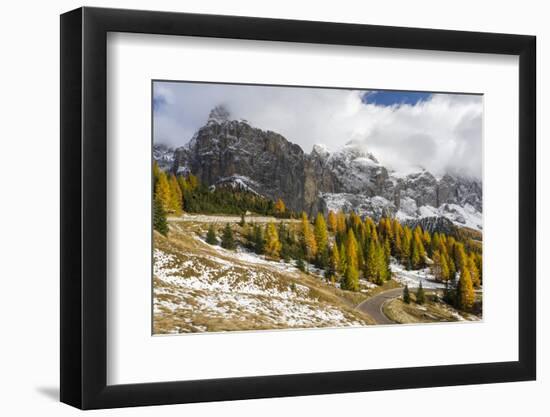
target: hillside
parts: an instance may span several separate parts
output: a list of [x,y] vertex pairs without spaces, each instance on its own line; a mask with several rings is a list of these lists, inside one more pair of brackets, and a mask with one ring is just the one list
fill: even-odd
[[[307,275],[288,263],[273,261],[249,252],[241,247],[235,252],[207,244],[204,239],[208,225],[212,223],[221,228],[224,222],[231,222],[235,233],[239,234],[238,217],[218,216],[186,216],[170,220],[169,238],[154,232],[154,269],[153,330],[154,334],[230,331],[235,330],[356,326],[363,326],[374,322],[368,317],[354,308],[369,292],[355,293],[344,291],[314,275]],[[260,223],[274,219],[257,217],[254,221]]]

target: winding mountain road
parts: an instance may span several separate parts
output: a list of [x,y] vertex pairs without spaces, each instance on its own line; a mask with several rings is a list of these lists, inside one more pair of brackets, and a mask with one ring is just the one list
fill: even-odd
[[371,317],[377,324],[398,324],[391,320],[384,314],[382,309],[385,302],[394,298],[396,298],[402,295],[403,289],[401,288],[397,288],[382,292],[368,299],[357,305],[356,309],[365,313]]

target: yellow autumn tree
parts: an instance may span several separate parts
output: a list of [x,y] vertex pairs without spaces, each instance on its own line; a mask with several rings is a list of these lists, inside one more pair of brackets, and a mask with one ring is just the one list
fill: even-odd
[[283,200],[280,197],[276,202],[274,208],[276,215],[281,216],[285,215],[286,207]]
[[318,252],[325,252],[328,248],[328,233],[326,223],[324,217],[321,213],[318,213],[315,221],[314,230],[315,237],[317,244],[317,248]]
[[346,290],[353,291],[359,291],[359,276],[357,254],[358,247],[356,239],[353,230],[350,228],[348,231],[346,238],[346,248],[345,248],[347,264],[345,270],[344,275],[341,282],[341,287]]
[[182,211],[182,205],[183,199],[181,190],[176,178],[174,175],[171,175],[169,180],[170,192],[170,203],[169,201],[170,211],[172,212],[177,216],[181,215]]
[[171,198],[171,194],[170,185],[165,173],[161,169],[158,173],[158,178],[156,183],[155,192],[155,198],[161,205],[164,211],[166,212],[170,211]]
[[301,219],[301,225],[302,229],[301,242],[307,259],[310,260],[314,259],[317,253],[317,243],[308,218],[305,212],[302,212]]
[[333,244],[330,251],[329,261],[328,278],[332,280],[340,270],[340,257],[338,249],[336,244]]
[[433,254],[432,258],[433,262],[431,266],[431,270],[435,277],[439,281],[447,281],[449,278],[449,268],[445,254],[443,254],[437,249]]
[[195,175],[191,174],[189,174],[187,180],[187,182],[191,191],[195,190],[198,186],[199,185],[199,181],[197,177]]
[[266,242],[265,243],[265,254],[273,258],[278,258],[281,250],[282,245],[281,245],[276,227],[274,223],[270,222],[266,227],[265,238]]
[[329,230],[334,233],[337,231],[337,217],[335,213],[331,210],[329,210],[327,219]]
[[343,235],[345,233],[346,229],[346,217],[344,213],[340,210],[337,215],[337,232],[342,234]]
[[466,267],[461,273],[457,288],[457,294],[458,308],[465,310],[470,310],[474,303],[475,295],[470,273],[470,272]]
[[473,253],[472,252],[468,258],[468,268],[470,272],[471,276],[472,283],[475,288],[479,288],[481,284],[479,271],[476,262],[475,254]]

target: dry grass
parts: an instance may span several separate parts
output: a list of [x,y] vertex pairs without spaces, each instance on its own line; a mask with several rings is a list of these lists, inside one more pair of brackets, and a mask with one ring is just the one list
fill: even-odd
[[[154,277],[153,283],[155,295],[154,301],[153,334],[201,332],[278,329],[294,327],[304,328],[333,326],[329,323],[315,322],[293,326],[288,325],[269,312],[257,311],[251,312],[231,302],[218,302],[216,306],[217,311],[227,310],[227,314],[206,312],[198,307],[196,299],[210,295],[203,290],[195,290],[183,292],[177,286]],[[212,280],[221,279],[229,270],[236,280],[245,282],[250,279],[250,265],[199,240],[196,236],[204,237],[209,225],[205,223],[185,222],[169,222],[170,232],[168,237],[154,233],[154,247],[172,256],[174,265],[179,265],[178,276],[189,278],[198,276],[190,260],[215,271],[210,274]],[[312,309],[324,307],[339,310],[347,320],[368,324],[374,324],[373,320],[365,314],[355,310],[355,306],[366,298],[365,294],[342,291],[319,277],[302,273],[297,270],[287,273],[260,264],[252,266],[257,273],[268,275],[272,278],[265,283],[267,287],[281,291],[286,291],[296,285],[309,289],[308,298],[304,303]],[[230,263],[231,267],[216,272],[217,265],[216,259]],[[244,230],[238,224],[231,224],[238,241]],[[215,227],[219,233],[226,223],[215,223]],[[255,301],[269,303],[268,299],[262,300],[262,296],[258,295]]]
[[383,307],[384,314],[393,321],[403,324],[410,323],[423,323],[446,322],[453,322],[465,320],[479,320],[479,317],[469,314],[459,313],[455,309],[442,301],[433,301],[433,293],[427,291],[426,295],[427,301],[421,305],[416,304],[415,299],[415,295],[411,293],[411,304],[406,304],[400,297],[387,302]]

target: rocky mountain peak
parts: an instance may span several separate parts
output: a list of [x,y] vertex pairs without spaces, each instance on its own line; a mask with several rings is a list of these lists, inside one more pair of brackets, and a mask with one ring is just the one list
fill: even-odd
[[231,116],[231,114],[227,108],[227,107],[221,104],[213,108],[210,112],[208,119],[208,123],[216,123],[221,124],[230,120]]
[[432,218],[424,221],[423,228],[447,229],[448,222],[433,219],[444,217],[455,225],[482,230],[482,185],[480,180],[466,178],[452,174],[447,174],[440,178],[421,168],[414,172],[400,173],[389,170],[370,153],[361,142],[349,141],[341,148],[332,152],[324,145],[316,144],[309,155],[298,145],[290,142],[278,133],[254,127],[242,120],[234,120],[226,106],[218,105],[210,113],[208,122],[197,131],[187,145],[174,150],[161,146],[155,147],[154,157],[161,168],[176,173],[191,172],[199,177],[202,182],[210,186],[229,185],[247,189],[274,200],[281,197],[289,209],[313,215],[319,211],[335,210],[354,211],[361,215],[367,215],[376,219],[382,216],[394,216],[404,222]]
[[312,153],[311,151],[312,156],[316,156],[322,159],[326,159],[330,154],[330,152],[327,146],[323,144],[315,144],[312,149]]

